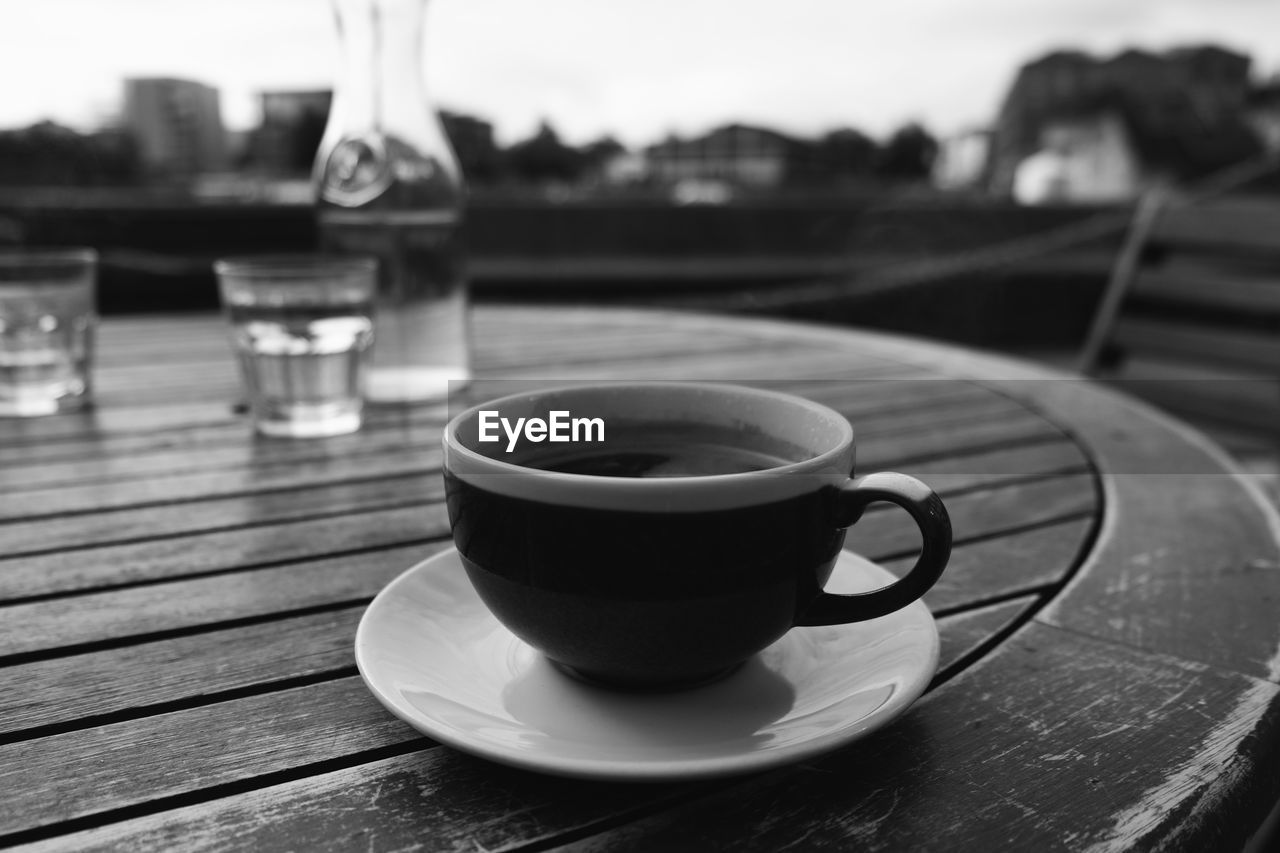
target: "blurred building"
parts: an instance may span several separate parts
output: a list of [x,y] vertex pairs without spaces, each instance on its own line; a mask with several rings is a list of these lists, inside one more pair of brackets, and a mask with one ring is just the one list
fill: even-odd
[[501,170],[501,154],[494,140],[493,127],[491,123],[475,117],[442,109],[440,113],[440,120],[465,176],[468,181],[487,182],[496,178]]
[[1101,103],[1088,105],[1073,111],[1068,109],[1047,116],[1041,127],[1039,149],[1021,160],[1015,172],[1012,193],[1016,200],[1028,204],[1059,203],[1102,203],[1121,202],[1134,198],[1150,185],[1171,180],[1171,176],[1158,167],[1146,162],[1124,110]]
[[980,185],[991,147],[992,131],[985,129],[975,129],[958,133],[940,140],[937,155],[933,165],[933,182],[937,188],[951,190],[974,188]]
[[123,127],[132,136],[143,167],[148,173],[175,176],[183,176],[225,169],[228,164],[228,145],[220,111],[219,93],[215,88],[195,81],[172,78],[133,78],[125,81]]
[[635,152],[623,149],[603,159],[599,167],[599,181],[608,184],[617,185],[640,184],[649,179],[649,161],[642,152]]
[[1251,93],[1247,109],[1249,122],[1267,150],[1271,152],[1280,152],[1280,79],[1276,79],[1267,84],[1258,87]]
[[1130,50],[1103,60],[1072,50],[1053,53],[1022,66],[1000,111],[985,172],[988,187],[1001,195],[1051,183],[1055,189],[1031,192],[1038,200],[1103,202],[1130,198],[1152,184],[1188,182],[1259,154],[1261,145],[1246,116],[1252,85],[1249,58],[1214,46],[1178,49],[1161,54]]
[[776,187],[795,173],[807,169],[812,158],[812,146],[772,130],[736,124],[714,130],[704,136],[687,139],[672,137],[645,149],[649,175],[659,180],[674,184],[684,181],[718,180],[744,186],[759,187]]
[[264,91],[259,94],[262,119],[259,127],[252,134],[246,157],[255,169],[278,175],[307,175],[311,170],[327,120],[332,100],[332,90],[319,90],[294,90]]

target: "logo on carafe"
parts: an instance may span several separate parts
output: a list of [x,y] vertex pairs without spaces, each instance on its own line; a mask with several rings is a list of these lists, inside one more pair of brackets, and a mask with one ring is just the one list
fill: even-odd
[[386,191],[393,181],[393,174],[386,144],[381,135],[343,139],[334,148],[326,161],[321,182],[321,195],[324,201],[346,207],[356,207],[373,200]]

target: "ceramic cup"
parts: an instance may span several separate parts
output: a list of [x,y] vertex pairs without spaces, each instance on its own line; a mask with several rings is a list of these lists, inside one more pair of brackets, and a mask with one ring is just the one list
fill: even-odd
[[[646,382],[587,385],[515,394],[471,408],[450,420],[444,435],[444,478],[453,538],[471,583],[500,623],[573,675],[596,683],[632,689],[667,689],[697,685],[724,675],[795,627],[865,621],[898,610],[919,598],[937,581],[949,558],[952,529],[943,503],[928,486],[906,475],[883,472],[854,477],[854,429],[844,417],[823,405],[785,394],[733,385]],[[921,530],[923,550],[911,571],[895,583],[865,594],[839,595],[823,592],[846,534],[869,504],[884,501],[905,508]],[[535,417],[547,429],[527,429]]]

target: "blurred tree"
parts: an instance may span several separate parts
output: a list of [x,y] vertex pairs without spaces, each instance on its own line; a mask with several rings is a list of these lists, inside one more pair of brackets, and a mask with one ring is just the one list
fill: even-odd
[[627,151],[626,147],[611,136],[606,135],[582,147],[581,152],[587,164],[594,169],[602,166],[614,157]]
[[610,163],[619,156],[627,153],[626,147],[612,137],[606,135],[583,146],[579,150],[583,163],[583,177],[599,181],[604,178]]
[[15,186],[80,186],[129,184],[137,181],[141,173],[139,156],[133,138],[121,131],[106,131],[85,135],[52,122],[45,121],[20,130],[0,132],[0,184]]
[[874,170],[879,152],[879,147],[875,140],[858,130],[851,128],[843,128],[828,133],[818,140],[815,147],[815,166],[825,174],[843,176],[867,176]]
[[881,148],[875,164],[875,174],[889,180],[907,180],[928,178],[938,151],[938,143],[930,133],[917,123],[908,123],[894,132]]
[[506,159],[511,173],[518,178],[530,182],[553,181],[573,181],[583,174],[587,165],[587,158],[581,151],[563,143],[552,127],[544,121],[532,138],[513,144],[506,152]]

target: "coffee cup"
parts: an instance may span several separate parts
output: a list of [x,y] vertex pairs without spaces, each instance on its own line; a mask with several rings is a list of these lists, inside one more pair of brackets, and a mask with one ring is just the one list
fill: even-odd
[[[633,382],[580,385],[514,394],[470,408],[450,420],[443,437],[447,509],[457,550],[474,589],[499,622],[562,669],[589,682],[631,689],[672,689],[702,684],[728,673],[794,627],[851,623],[891,614],[921,597],[937,581],[950,555],[951,527],[943,502],[926,484],[903,474],[883,472],[854,476],[854,429],[842,415],[818,403],[778,392],[735,385],[685,382]],[[850,527],[876,501],[897,504],[911,515],[921,531],[922,550],[913,568],[897,582],[870,592],[842,596],[823,591]]]

